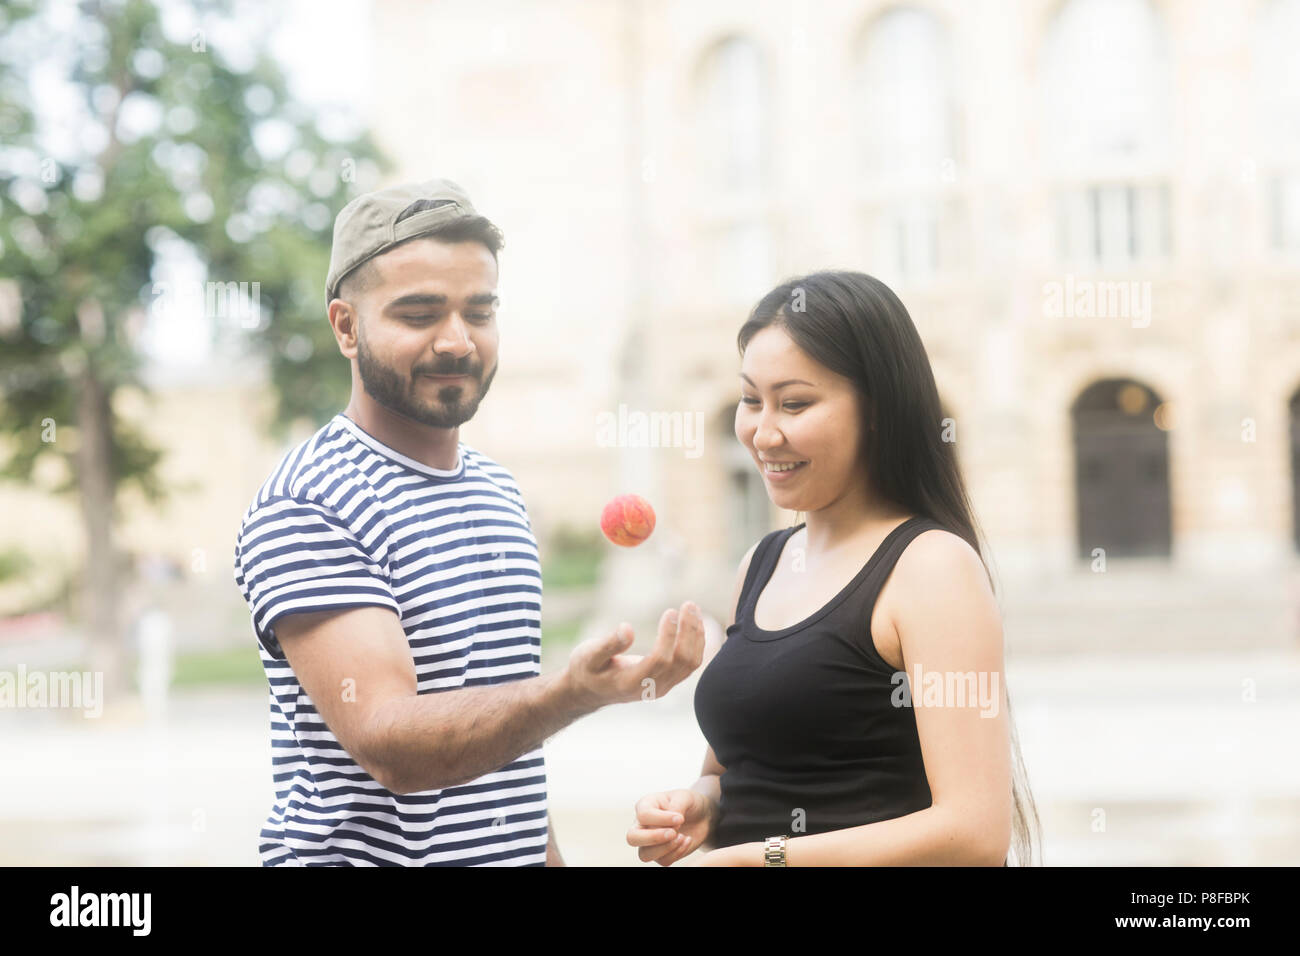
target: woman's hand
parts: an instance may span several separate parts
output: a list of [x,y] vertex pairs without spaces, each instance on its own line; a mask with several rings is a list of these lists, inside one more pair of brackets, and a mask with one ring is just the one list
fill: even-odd
[[635,808],[636,822],[627,832],[628,845],[639,848],[639,857],[644,862],[657,862],[663,866],[668,866],[692,852],[706,841],[712,828],[715,806],[710,798],[694,790],[679,789],[646,795],[638,801]]

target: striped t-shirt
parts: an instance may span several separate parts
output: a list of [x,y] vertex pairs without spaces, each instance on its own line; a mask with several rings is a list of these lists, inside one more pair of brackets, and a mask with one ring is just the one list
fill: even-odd
[[326,726],[286,660],[274,632],[275,621],[285,614],[372,605],[389,608],[399,617],[413,657],[420,695],[534,677],[540,673],[541,574],[537,548],[521,493],[508,470],[461,442],[455,470],[437,470],[393,451],[341,413],[285,457],[258,492],[241,525],[235,551],[235,578],[248,604],[268,683],[275,804],[260,833],[259,855],[263,865],[545,865],[548,831],[545,769],[541,747],[495,771],[459,786],[402,795],[388,791],[351,758]]

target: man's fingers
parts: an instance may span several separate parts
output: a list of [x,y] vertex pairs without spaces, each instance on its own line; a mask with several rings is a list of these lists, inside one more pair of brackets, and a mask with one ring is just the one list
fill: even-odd
[[667,653],[657,661],[653,671],[656,679],[663,685],[661,694],[684,679],[698,667],[702,660],[704,643],[704,631],[702,617],[698,607],[689,601],[683,604],[679,612],[675,615],[676,625],[671,646]]
[[701,612],[693,602],[689,601],[683,604],[678,619],[678,626],[673,654],[674,660],[693,671],[702,661],[704,642],[704,630]]
[[631,626],[623,622],[614,632],[599,642],[594,651],[590,662],[593,670],[598,670],[602,667],[613,657],[630,647],[634,638]]
[[653,677],[656,681],[665,684],[661,693],[678,683],[696,669],[702,661],[704,645],[704,631],[701,613],[697,605],[689,601],[683,604],[680,610],[668,609],[661,615],[656,642],[652,652],[643,659],[643,676]]
[[676,638],[679,620],[679,612],[675,609],[669,608],[664,611],[659,621],[655,643],[651,651],[645,658],[651,667],[657,667],[659,663],[665,661],[670,657]]

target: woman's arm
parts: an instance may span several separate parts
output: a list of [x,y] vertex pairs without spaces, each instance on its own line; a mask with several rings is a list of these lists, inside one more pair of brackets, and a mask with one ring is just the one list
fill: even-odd
[[[965,541],[947,531],[923,531],[904,552],[894,569],[894,625],[899,636],[933,805],[902,817],[827,833],[790,837],[785,857],[789,866],[943,865],[1002,865],[1010,846],[1012,809],[1010,741],[1003,676],[1003,637],[999,612],[980,558]],[[748,843],[713,851],[700,859],[701,865],[763,866],[764,844]]]

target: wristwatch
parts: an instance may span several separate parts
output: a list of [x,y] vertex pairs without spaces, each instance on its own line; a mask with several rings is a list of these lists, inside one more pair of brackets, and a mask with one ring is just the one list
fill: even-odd
[[786,867],[786,846],[788,837],[785,835],[768,837],[765,842],[764,867]]

